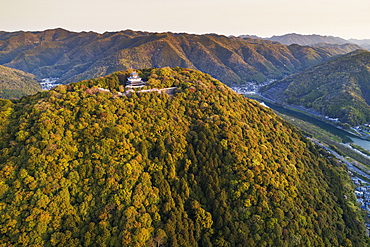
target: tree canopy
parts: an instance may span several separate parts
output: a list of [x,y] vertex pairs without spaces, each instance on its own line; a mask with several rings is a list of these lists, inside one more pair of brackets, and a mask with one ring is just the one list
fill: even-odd
[[[152,87],[178,87],[175,95],[152,93],[132,93],[127,96],[117,95],[130,71],[118,72],[106,77],[65,85],[15,101],[0,100],[0,246],[366,246],[365,230],[344,167],[324,151],[317,148],[293,127],[275,115],[271,110],[241,96],[210,76],[194,70],[178,68],[138,70],[139,75]],[[98,87],[109,88],[111,92],[98,91]]]

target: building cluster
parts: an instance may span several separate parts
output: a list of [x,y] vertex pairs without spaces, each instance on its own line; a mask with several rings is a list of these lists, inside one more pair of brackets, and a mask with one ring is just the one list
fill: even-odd
[[357,202],[358,202],[362,210],[366,211],[366,212],[368,216],[366,221],[365,224],[367,231],[367,235],[370,236],[370,225],[369,221],[370,217],[370,185],[365,185],[363,184],[368,184],[366,181],[360,178],[355,176],[351,176],[351,178],[355,185],[358,186],[355,190],[355,194],[357,198]]
[[270,80],[268,81],[263,83],[249,82],[246,83],[242,85],[236,85],[231,87],[236,93],[244,95],[245,94],[257,94],[262,87],[268,85],[276,80]]
[[368,137],[370,137],[370,124],[365,123],[365,124],[360,125],[355,127],[354,129],[358,132],[363,136]]
[[357,201],[361,206],[362,209],[370,212],[370,186],[360,186],[355,189],[355,193],[357,197]]
[[41,79],[41,81],[39,81],[42,90],[49,90],[54,87],[59,85],[61,84],[55,82],[60,78],[45,78]]

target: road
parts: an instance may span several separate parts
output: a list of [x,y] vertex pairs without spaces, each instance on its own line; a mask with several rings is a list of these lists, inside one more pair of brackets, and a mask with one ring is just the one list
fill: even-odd
[[314,143],[318,145],[326,150],[330,153],[334,155],[335,157],[339,159],[345,163],[348,169],[349,170],[356,174],[360,175],[365,178],[369,180],[370,182],[370,175],[361,170],[356,167],[351,163],[347,161],[344,157],[340,155],[333,150],[318,142],[311,138],[307,138],[309,139]]

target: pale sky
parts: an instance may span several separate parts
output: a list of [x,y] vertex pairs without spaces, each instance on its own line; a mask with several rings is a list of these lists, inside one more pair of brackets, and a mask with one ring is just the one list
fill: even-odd
[[0,31],[40,31],[60,27],[72,31],[95,31],[101,33],[107,31],[118,31],[128,29],[155,32],[166,32],[164,31],[195,33],[199,34],[208,33],[215,33],[227,35],[238,35],[247,34],[265,37],[290,33],[330,35],[345,38],[370,39],[370,0],[364,0],[235,0],[129,0],[0,0]]

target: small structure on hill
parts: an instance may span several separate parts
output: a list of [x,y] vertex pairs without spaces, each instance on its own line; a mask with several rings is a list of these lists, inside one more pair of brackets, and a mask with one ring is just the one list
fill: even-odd
[[131,76],[127,78],[127,83],[125,87],[126,89],[139,88],[144,87],[146,83],[140,78],[136,72],[133,72],[129,75]]
[[[163,88],[160,89],[158,88],[141,89],[142,87],[146,86],[146,82],[145,82],[138,76],[137,72],[133,71],[135,72],[130,73],[130,77],[127,78],[127,82],[125,88],[125,92],[123,93],[118,93],[119,96],[127,96],[131,94],[132,93],[147,93],[156,92],[160,94],[164,93],[172,96],[175,95],[175,94],[177,87]],[[139,89],[140,90],[133,90],[135,89]]]

